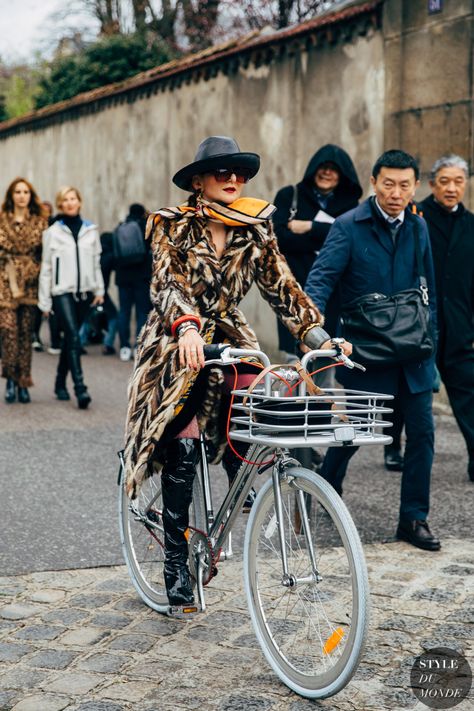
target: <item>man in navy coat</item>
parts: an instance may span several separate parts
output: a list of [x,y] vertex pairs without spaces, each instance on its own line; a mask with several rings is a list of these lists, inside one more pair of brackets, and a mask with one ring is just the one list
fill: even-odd
[[[418,184],[419,168],[413,157],[399,150],[391,150],[384,153],[374,164],[371,180],[375,195],[335,221],[306,281],[306,291],[323,313],[334,288],[340,285],[342,306],[366,294],[377,293],[389,295],[419,286],[416,268],[414,233],[418,232],[428,288],[433,331],[436,331],[436,309],[433,264],[426,223],[408,209]],[[402,478],[400,507],[397,537],[425,550],[435,551],[440,549],[440,541],[431,533],[427,521],[429,502],[431,470],[434,451],[434,426],[432,412],[432,393],[434,378],[434,358],[403,365],[374,370],[362,374],[356,370],[339,369],[338,377],[345,387],[394,395],[405,418],[406,444]],[[356,447],[329,448],[320,472],[340,494],[349,461],[356,451]]]

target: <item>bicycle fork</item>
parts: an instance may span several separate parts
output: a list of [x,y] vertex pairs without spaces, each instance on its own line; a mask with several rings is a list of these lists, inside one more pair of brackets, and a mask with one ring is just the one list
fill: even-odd
[[296,588],[297,584],[319,583],[322,579],[317,569],[316,562],[316,556],[312,538],[308,513],[303,491],[297,487],[295,491],[296,497],[296,503],[300,514],[302,529],[311,566],[311,572],[308,576],[298,577],[291,572],[289,568],[286,546],[286,533],[280,482],[287,479],[291,487],[291,479],[287,474],[285,470],[285,463],[280,460],[273,468],[272,476],[275,505],[276,522],[278,533],[282,565],[282,585],[288,588]]

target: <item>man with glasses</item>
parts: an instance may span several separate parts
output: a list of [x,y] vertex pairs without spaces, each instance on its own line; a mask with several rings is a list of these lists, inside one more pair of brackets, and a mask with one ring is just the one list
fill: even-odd
[[[417,232],[427,283],[432,324],[436,327],[436,311],[432,257],[426,223],[408,209],[419,182],[419,168],[413,157],[403,151],[391,150],[380,156],[373,168],[371,182],[375,194],[356,208],[336,220],[306,281],[306,292],[324,314],[330,293],[340,285],[343,310],[345,305],[369,294],[392,296],[404,290],[418,288],[419,282],[416,266],[415,236]],[[434,378],[434,357],[418,361],[367,369],[366,374],[342,369],[338,376],[345,388],[393,394],[406,422],[406,445],[403,468],[397,537],[425,550],[438,551],[441,543],[431,532],[427,522],[431,472],[434,448],[434,427],[432,413],[432,393]],[[320,472],[340,494],[349,461],[356,451],[356,447],[329,448]],[[358,342],[354,335],[353,340],[356,354]]]
[[432,168],[430,183],[432,194],[419,205],[428,226],[434,262],[438,310],[438,324],[439,334],[437,354],[437,364],[455,416],[466,443],[468,454],[468,478],[474,482],[474,214],[467,210],[462,203],[469,173],[467,162],[457,155],[447,155],[437,160]]

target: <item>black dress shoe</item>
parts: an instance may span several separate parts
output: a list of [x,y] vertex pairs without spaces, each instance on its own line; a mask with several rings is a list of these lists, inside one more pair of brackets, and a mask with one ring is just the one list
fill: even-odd
[[384,453],[384,460],[385,468],[390,471],[403,471],[404,459],[399,449],[394,449],[387,447]]
[[436,551],[440,550],[441,546],[440,540],[433,536],[429,528],[427,521],[419,520],[400,520],[397,528],[396,537],[400,540],[405,541],[419,548],[430,551]]
[[18,387],[18,401],[23,404],[30,403],[31,399],[27,388],[25,387]]
[[16,402],[16,385],[13,379],[7,378],[5,394],[4,398],[6,403],[10,404]]
[[55,394],[57,399],[61,401],[68,401],[70,400],[70,396],[66,386],[60,387],[57,386],[55,389]]

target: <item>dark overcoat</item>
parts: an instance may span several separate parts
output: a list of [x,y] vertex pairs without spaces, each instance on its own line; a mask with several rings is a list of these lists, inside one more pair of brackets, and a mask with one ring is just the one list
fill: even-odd
[[[373,199],[369,198],[356,208],[337,219],[331,229],[323,247],[310,272],[305,288],[307,293],[323,313],[328,299],[336,284],[340,284],[342,305],[370,293],[381,293],[389,296],[401,291],[419,286],[416,269],[414,231],[418,231],[424,266],[428,285],[431,315],[434,331],[436,331],[436,306],[433,264],[427,228],[423,219],[407,210],[395,245],[381,215],[376,214]],[[364,372],[342,368],[338,369],[338,378],[346,387],[391,394],[396,394],[401,370],[404,372],[410,391],[416,393],[432,390],[434,378],[434,357],[424,361],[409,364],[399,368],[395,367]]]
[[[309,161],[302,179],[296,186],[288,185],[279,190],[274,201],[276,209],[272,219],[280,250],[284,254],[297,281],[304,286],[316,254],[322,247],[330,229],[330,223],[314,220],[320,209],[334,218],[355,207],[363,193],[352,161],[346,151],[335,145],[329,144],[320,148]],[[314,179],[317,170],[324,162],[331,162],[338,166],[340,173],[340,181],[324,208],[319,201]],[[308,221],[312,221],[312,228],[304,234],[295,234],[288,227],[295,189],[297,197],[297,207],[294,219]],[[335,322],[338,316],[339,304],[338,299],[333,297],[326,313],[326,326],[331,335],[336,335]],[[290,334],[279,321],[278,325],[280,346],[281,350],[292,352],[295,343]]]
[[467,360],[474,362],[474,215],[460,203],[456,212],[452,214],[452,225],[448,215],[434,200],[433,196],[428,196],[419,206],[428,225],[433,256],[436,284],[438,312],[438,326],[439,332],[438,357],[448,374],[449,368]]

